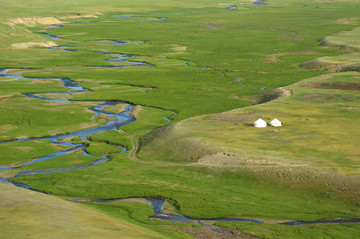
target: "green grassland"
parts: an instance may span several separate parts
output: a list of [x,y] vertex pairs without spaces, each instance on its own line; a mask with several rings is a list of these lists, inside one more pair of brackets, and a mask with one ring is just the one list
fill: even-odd
[[[310,17],[314,19],[315,10],[304,11],[300,8],[280,9],[270,10],[263,8],[250,10],[245,8],[232,12],[219,11],[214,13],[187,15],[163,15],[169,18],[163,22],[130,22],[123,24],[108,22],[96,24],[83,24],[67,25],[63,28],[47,31],[51,34],[61,35],[64,39],[79,40],[113,39],[126,40],[131,42],[144,41],[139,47],[136,43],[110,48],[114,52],[136,54],[133,60],[141,59],[140,56],[145,57],[146,61],[157,66],[155,68],[144,67],[122,71],[106,69],[74,69],[70,71],[66,67],[66,75],[60,73],[62,69],[58,71],[60,76],[68,76],[75,80],[79,78],[92,79],[103,84],[113,85],[111,93],[108,88],[92,87],[93,92],[73,98],[79,100],[97,99],[102,100],[122,100],[136,104],[158,107],[178,111],[178,119],[206,113],[219,112],[249,105],[236,97],[255,94],[264,87],[273,88],[289,84],[310,76],[318,75],[320,72],[313,72],[299,68],[299,64],[319,54],[337,54],[337,48],[318,48],[316,41],[322,37],[339,31],[344,28],[344,24],[338,24],[339,30],[333,25],[330,32],[321,32],[328,29],[321,26],[329,24],[330,19],[319,16],[312,21],[319,22],[320,26],[312,24],[302,25],[297,28],[289,21],[291,15],[293,21],[298,21],[297,17],[302,18]],[[114,89],[120,85],[127,84],[155,89],[146,93],[139,91],[123,91]],[[290,57],[285,60],[274,62],[267,61],[265,56],[280,52],[289,52]],[[326,9],[321,14],[334,16],[333,23],[341,17],[341,13],[331,9]],[[87,43],[87,49],[96,50],[105,50],[95,44]],[[90,53],[75,53],[67,52],[66,55],[75,55],[75,60]],[[174,45],[185,48],[184,52],[175,52],[171,49]],[[51,76],[44,72],[33,71],[30,75],[36,75]],[[117,63],[99,62],[95,65],[113,65]],[[158,59],[165,57],[175,62],[171,65],[165,60]],[[247,87],[237,83],[237,78],[241,78]],[[305,52],[314,54],[291,54],[291,52]],[[190,67],[185,67],[185,59],[191,63]],[[261,15],[263,22],[259,25],[257,20]],[[99,30],[104,28],[109,29],[106,33]],[[87,66],[91,66],[92,62],[84,62]],[[292,25],[291,32],[285,28]],[[51,60],[47,64],[57,64]],[[65,63],[74,65],[70,60]],[[82,35],[73,35],[80,31]],[[203,70],[204,66],[212,70]],[[178,33],[185,37],[178,38]],[[64,44],[60,39],[58,44]],[[272,82],[267,79],[277,79]],[[248,41],[254,42],[249,46]],[[103,58],[110,59],[110,55]],[[126,38],[121,37],[126,34]],[[222,77],[223,72],[226,76]]]
[[[143,145],[139,154],[140,159],[167,160],[185,162],[196,162],[192,164],[208,168],[211,171],[230,171],[234,170],[247,171],[255,177],[264,178],[270,181],[291,186],[302,185],[323,187],[330,191],[335,191],[358,202],[360,197],[359,193],[359,164],[358,159],[359,151],[357,145],[359,126],[356,120],[359,116],[359,95],[358,90],[345,90],[340,88],[354,84],[358,86],[359,73],[339,73],[310,79],[288,87],[294,94],[289,98],[283,98],[268,103],[215,115],[209,115],[185,120],[174,124],[169,127],[160,129],[146,136],[142,140]],[[261,129],[255,128],[251,125],[258,117],[262,117],[269,122],[272,118],[277,117],[284,122],[284,126],[280,128],[270,128]]]
[[[145,21],[135,18],[128,22],[106,22],[94,24],[74,24],[47,31],[48,33],[62,36],[64,40],[54,40],[56,44],[73,46],[77,49],[96,51],[107,51],[130,54],[134,54],[133,60],[147,61],[157,67],[141,67],[121,69],[77,69],[84,66],[119,65],[118,63],[101,61],[115,57],[83,52],[69,52],[49,50],[36,51],[36,56],[28,60],[25,56],[22,62],[7,59],[7,67],[21,67],[26,59],[26,66],[37,69],[23,72],[26,76],[59,77],[68,77],[90,88],[94,92],[72,98],[78,100],[119,100],[149,106],[154,106],[178,112],[177,119],[183,119],[191,116],[224,111],[250,105],[247,101],[239,100],[240,96],[257,94],[264,86],[268,89],[291,84],[304,78],[319,75],[317,71],[302,70],[298,65],[317,56],[332,55],[340,53],[337,48],[318,48],[317,40],[340,31],[347,30],[349,26],[336,22],[345,14],[354,17],[358,14],[356,9],[305,9],[294,6],[287,8],[271,6],[265,8],[261,7],[239,7],[237,11],[224,11],[225,7],[210,9],[216,12],[182,15],[176,15],[183,10],[139,12],[134,15],[151,17],[155,16],[168,17],[166,21]],[[104,40],[111,39],[130,41],[127,45],[112,47],[104,47],[109,43],[68,43],[66,40]],[[268,55],[285,52],[289,54],[282,56],[286,59],[275,62],[268,61]],[[140,86],[139,90],[130,91],[123,88],[124,85]],[[84,81],[99,83],[103,86],[86,85]],[[95,20],[109,20],[109,16],[101,15]],[[20,49],[29,56],[33,48]],[[293,23],[307,18],[312,20],[297,24]],[[155,90],[142,92],[143,87]],[[189,61],[189,68],[185,64],[185,60]],[[242,79],[243,84],[239,84],[238,79]],[[68,19],[68,21],[79,21],[76,19]],[[114,16],[112,21],[118,21]],[[257,22],[261,16],[262,22]],[[331,28],[325,27],[331,24]],[[105,33],[103,29],[108,29]],[[208,70],[203,70],[205,66]]]
[[1,102],[0,109],[0,127],[0,141],[7,141],[23,137],[37,137],[46,136],[70,132],[80,128],[86,128],[104,123],[104,121],[99,119],[96,123],[89,123],[95,117],[84,107],[91,107],[97,103],[85,102],[69,104],[58,102],[47,102],[42,100],[26,98],[23,94],[35,93],[58,92],[64,92],[69,89],[63,87],[61,81],[57,79],[22,79],[1,77],[0,82],[0,98]]
[[98,142],[106,142],[107,144],[120,145],[121,145],[130,150],[131,150],[132,144],[129,138],[127,137],[122,133],[118,131],[112,130],[114,131],[109,131],[101,133],[95,134],[89,137],[90,142],[91,141]]
[[10,97],[2,98],[2,104],[0,105],[1,137],[1,141],[7,141],[23,137],[37,137],[68,133],[84,128],[92,127],[104,123],[102,120],[93,123],[89,121],[95,118],[89,111],[85,107],[95,106],[95,103],[78,103],[70,104],[54,102],[48,102],[36,99],[29,99],[22,95],[16,95]]
[[[59,237],[68,238],[80,237],[95,238],[167,238],[160,234],[139,226],[129,223],[125,220],[117,219],[107,216],[100,212],[51,196],[41,194],[1,183],[2,202],[0,209],[2,219],[0,223],[1,230],[0,235],[1,238],[53,238]],[[21,217],[21,223],[13,223],[18,221]]]
[[[284,238],[324,238],[357,238],[360,229],[358,224],[346,223],[339,225],[311,225],[296,227],[291,227],[284,225],[262,225],[251,223],[233,223],[220,222],[215,224],[224,227],[228,227],[234,229],[236,228],[245,233],[251,235],[266,239],[279,238],[277,239]],[[234,230],[234,234],[236,231]]]
[[[0,78],[0,141],[26,137],[46,136],[71,132],[104,124],[111,119],[103,116],[96,116],[87,109],[103,101],[120,101],[136,105],[131,112],[136,121],[119,129],[91,135],[86,142],[78,137],[65,140],[88,145],[87,152],[93,156],[109,155],[109,162],[85,169],[58,173],[27,175],[12,180],[50,194],[67,197],[111,199],[118,198],[160,197],[166,199],[165,211],[196,218],[236,217],[260,219],[268,223],[293,220],[307,221],[338,217],[359,218],[359,135],[360,97],[359,72],[326,73],[337,71],[358,70],[359,56],[358,50],[359,36],[358,2],[354,0],[334,1],[321,0],[311,1],[269,0],[267,6],[253,6],[250,1],[184,1],[166,0],[150,1],[74,1],[66,0],[50,4],[44,0],[20,1],[1,1],[0,68],[11,68],[10,73],[37,78],[33,80]],[[103,204],[86,202],[81,206],[55,199],[52,203],[40,195],[0,184],[7,198],[19,200],[31,193],[32,204],[43,200],[41,216],[58,212],[57,204],[65,209],[61,217],[73,217],[74,207],[82,208],[76,215],[85,215],[79,226],[84,228],[101,220],[115,220],[107,227],[102,223],[93,230],[103,232],[103,238],[114,238],[120,233],[123,237],[172,238],[192,238],[189,234],[171,228],[198,231],[200,225],[147,219],[153,212],[145,200],[123,201]],[[358,224],[291,226],[267,224],[220,222],[218,226],[262,238],[320,238],[358,235]],[[66,147],[50,145],[48,141],[0,144],[1,164],[13,164],[52,153]],[[67,77],[90,91],[86,93],[45,95],[62,99],[95,101],[72,103],[51,102],[24,97],[24,93],[43,93],[68,91],[56,78]],[[26,169],[57,168],[88,165],[99,158],[73,154],[30,165]],[[31,217],[40,213],[27,206],[11,216],[9,222],[25,221],[25,227],[5,236],[20,237],[28,226],[40,228],[29,233],[45,236],[54,225],[40,226],[21,214]],[[131,53],[130,61],[146,62],[152,65],[97,69],[83,67],[128,65],[108,60]],[[281,128],[254,129],[252,124],[259,116],[268,121],[276,117],[285,123]],[[61,51],[44,48],[46,44],[68,46],[77,51]],[[80,24],[66,24],[61,28],[46,30],[48,23],[84,22]],[[63,37],[54,41],[35,33],[44,32]],[[111,46],[111,40],[127,41],[127,45]],[[105,109],[116,113],[125,109],[123,105]],[[97,212],[101,215],[89,221],[86,215]],[[68,222],[55,232],[60,233],[72,223]],[[10,213],[4,206],[0,213],[6,217]],[[8,170],[0,175],[15,174],[18,170]],[[225,11],[231,4],[237,7],[235,11]],[[97,54],[93,52],[112,52],[120,55]],[[73,230],[64,236],[71,238],[75,235]],[[136,17],[115,17],[110,15],[131,15]],[[42,47],[31,42],[47,43]],[[106,22],[86,23],[93,20]],[[157,17],[167,17],[161,22]],[[49,17],[32,19],[25,17]],[[128,152],[121,153],[123,146]]]
[[66,155],[58,157],[38,163],[26,166],[21,169],[49,169],[64,168],[68,168],[76,166],[85,166],[90,165],[93,161],[101,159],[101,157],[88,157],[81,154],[72,154],[70,155]]
[[[358,174],[357,156],[358,157],[357,143],[359,135],[353,133],[359,129],[357,120],[359,116],[359,103],[360,96],[358,88],[359,73],[336,73],[308,79],[287,87],[294,94],[289,98],[285,97],[268,103],[227,112],[216,115],[209,115],[188,119],[174,124],[167,128],[159,129],[159,134],[164,133],[164,137],[155,137],[151,144],[147,144],[143,147],[144,151],[139,153],[142,158],[148,147],[155,151],[161,148],[167,148],[176,151],[183,145],[174,146],[180,142],[189,141],[195,143],[201,143],[203,147],[209,149],[200,156],[210,153],[224,152],[250,156],[249,158],[271,159],[275,161],[288,161],[292,160],[296,163],[301,162],[318,167],[324,166],[347,170],[353,169]],[[278,128],[255,129],[252,124],[259,116],[269,121],[276,117],[284,122],[284,127]],[[192,160],[184,155],[181,160]],[[192,158],[193,162],[199,158]],[[195,144],[193,148],[199,148]],[[351,89],[352,84],[356,87]],[[145,137],[143,142],[147,143]]]
[[345,196],[335,191],[330,191],[321,185],[302,185],[281,183],[275,184],[271,181],[241,169],[232,171],[226,170],[213,170],[206,167],[173,165],[164,163],[160,164],[146,164],[129,160],[127,153],[110,155],[111,161],[98,167],[94,167],[82,170],[44,175],[33,175],[16,178],[15,181],[29,184],[33,189],[44,190],[48,193],[64,196],[76,197],[109,199],[114,198],[141,197],[155,197],[159,196],[176,200],[172,202],[175,211],[184,215],[197,218],[206,218],[227,216],[289,220],[317,220],[332,217],[356,217],[358,213],[358,203],[351,197]]
[[341,71],[359,71],[360,67],[360,56],[358,52],[360,48],[360,43],[359,39],[360,35],[360,28],[356,28],[349,31],[345,31],[331,36],[326,37],[321,40],[321,44],[327,46],[337,46],[343,49],[351,49],[357,52],[353,53],[349,53],[341,55],[333,56],[322,57],[311,60],[302,64],[303,67],[309,69],[325,69],[332,72]]
[[122,151],[122,150],[121,146],[117,146],[105,143],[99,142],[93,142],[92,144],[91,142],[86,150],[90,155],[98,156],[106,154],[117,153]]
[[194,228],[195,230],[203,227],[202,225],[185,223],[177,222],[164,222],[156,220],[149,220],[149,217],[153,215],[153,211],[151,207],[149,202],[144,199],[130,198],[132,199],[124,199],[124,200],[107,203],[86,203],[85,205],[98,210],[108,215],[125,220],[129,220],[136,225],[138,225],[146,228],[150,228],[155,231],[161,233],[166,233],[168,237],[173,238],[193,238],[189,235],[181,232],[180,231],[170,230],[165,227],[161,227],[164,225],[180,225],[186,228]]
[[57,145],[55,146],[50,144],[49,140],[39,140],[32,142],[16,142],[8,144],[0,144],[0,148],[2,153],[1,156],[1,165],[4,165],[13,163],[20,162],[27,159],[33,159],[42,156],[57,152],[62,149],[66,149],[68,147],[61,145]]

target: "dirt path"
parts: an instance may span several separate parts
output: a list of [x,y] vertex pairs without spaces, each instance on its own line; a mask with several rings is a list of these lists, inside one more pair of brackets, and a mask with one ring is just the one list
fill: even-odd
[[137,139],[132,135],[127,134],[125,131],[121,130],[120,131],[120,132],[125,134],[130,140],[132,145],[132,149],[130,150],[128,155],[129,159],[139,163],[146,163],[145,161],[141,160],[137,157],[137,152],[139,148],[139,144]]

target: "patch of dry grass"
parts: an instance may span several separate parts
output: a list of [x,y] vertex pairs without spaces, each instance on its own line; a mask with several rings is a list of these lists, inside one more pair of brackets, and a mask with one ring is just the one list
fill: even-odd
[[277,53],[273,54],[265,55],[266,59],[265,60],[269,62],[278,62],[280,61],[279,57],[281,56],[288,55],[313,55],[318,54],[317,52],[309,51],[307,52],[287,52]]
[[8,184],[0,183],[0,187],[2,195],[0,199],[0,227],[7,229],[0,231],[0,238],[85,238],[163,238],[161,235],[119,219],[112,218],[92,209],[54,197],[16,187]]
[[10,46],[17,48],[22,48],[39,47],[53,47],[58,45],[54,42],[50,41],[46,42],[31,42],[15,43]]
[[[209,167],[213,170],[239,170],[250,172],[258,177],[287,182],[308,185],[312,183],[328,187],[345,194],[351,194],[359,198],[358,194],[360,182],[359,177],[359,162],[356,155],[360,153],[357,145],[360,135],[352,133],[360,130],[357,114],[357,110],[360,95],[357,90],[348,89],[359,75],[359,73],[338,73],[308,79],[288,87],[285,91],[289,97],[281,97],[267,103],[217,114],[196,117],[181,121],[165,128],[159,129],[144,137],[143,145],[139,156],[145,159],[149,151],[161,149],[164,153],[158,157],[180,161],[190,161],[194,165]],[[284,127],[258,129],[253,127],[253,123],[260,116],[268,122],[276,117],[284,123]],[[309,84],[339,86],[335,87],[308,88]]]
[[67,23],[54,17],[21,17],[19,18],[9,20],[8,24],[12,26],[13,25],[24,25],[30,27],[34,27],[38,25],[45,25],[60,24]]

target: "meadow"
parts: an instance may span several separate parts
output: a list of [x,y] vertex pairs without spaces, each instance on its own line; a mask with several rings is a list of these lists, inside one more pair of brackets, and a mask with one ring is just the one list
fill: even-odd
[[[32,78],[27,79],[0,77],[0,141],[62,134],[106,124],[115,118],[102,114],[95,114],[88,109],[104,101],[125,102],[105,109],[118,114],[129,104],[136,105],[129,113],[137,120],[118,129],[81,137],[70,137],[61,141],[86,145],[87,156],[80,151],[16,169],[0,171],[0,177],[9,178],[22,170],[60,168],[88,165],[106,155],[110,161],[95,166],[72,171],[27,175],[9,179],[58,197],[51,200],[40,194],[0,184],[7,198],[19,200],[29,194],[33,195],[28,203],[43,202],[44,216],[58,211],[57,205],[67,209],[61,216],[75,221],[75,226],[83,227],[100,220],[117,220],[107,228],[103,223],[95,231],[106,231],[105,239],[119,235],[152,238],[216,238],[219,234],[200,224],[147,219],[155,213],[144,197],[165,198],[164,212],[195,218],[237,217],[262,220],[263,224],[244,222],[210,222],[228,238],[237,238],[245,235],[256,238],[321,238],[342,236],[353,237],[359,233],[359,224],[351,223],[293,226],[272,224],[291,221],[313,221],[331,218],[359,218],[359,166],[358,161],[359,121],[359,57],[359,4],[354,0],[336,1],[319,0],[311,1],[268,0],[266,6],[256,6],[250,1],[131,1],[63,1],[50,4],[46,1],[1,1],[0,68],[10,69],[5,73]],[[0,144],[1,165],[15,166],[70,147],[53,144],[48,140]],[[285,123],[281,128],[254,129],[251,124],[259,117],[270,120],[276,116]],[[58,78],[68,78],[90,91],[78,93],[58,94],[67,91]],[[30,226],[30,220],[21,217],[22,211],[31,216],[41,213],[27,206],[20,211],[14,210],[10,222],[21,221]],[[80,205],[64,201],[69,198],[130,199],[107,203],[86,202]],[[58,99],[77,101],[70,103],[47,101],[25,97],[30,93]],[[74,217],[94,212],[97,218],[80,222]],[[46,225],[42,231],[34,231],[35,235],[46,235],[54,225]],[[20,229],[13,237],[21,237],[26,229]],[[60,37],[51,39],[38,33],[45,33]],[[11,212],[0,206],[2,216]],[[125,61],[112,60],[127,55]],[[115,45],[114,40],[127,43]],[[55,29],[51,24],[63,25]]]

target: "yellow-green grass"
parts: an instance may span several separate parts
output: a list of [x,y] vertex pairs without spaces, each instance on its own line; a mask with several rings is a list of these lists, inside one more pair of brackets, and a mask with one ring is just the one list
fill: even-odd
[[[147,22],[135,21],[120,23],[109,22],[93,24],[74,24],[47,31],[52,34],[60,35],[69,40],[92,40],[113,39],[131,41],[128,45],[113,47],[104,47],[108,43],[104,40],[99,43],[68,43],[83,50],[104,50],[137,55],[130,60],[144,60],[156,65],[156,67],[143,67],[107,69],[78,69],[82,66],[117,65],[119,63],[102,61],[113,57],[93,53],[57,51],[44,49],[20,49],[4,47],[4,55],[6,55],[6,66],[37,68],[23,73],[35,76],[69,77],[95,92],[79,95],[74,95],[73,99],[100,100],[120,100],[177,111],[176,120],[207,113],[220,112],[249,105],[249,102],[238,100],[242,96],[255,94],[264,87],[268,89],[296,82],[304,77],[309,77],[320,74],[320,72],[303,70],[298,67],[300,63],[313,57],[311,54],[292,54],[285,56],[278,62],[265,62],[264,56],[275,52],[318,51],[320,56],[336,53],[337,49],[317,48],[316,39],[348,28],[336,21],[343,16],[355,17],[356,12],[351,9],[338,9],[304,10],[297,7],[289,7],[289,9],[273,6],[267,8],[257,7],[243,7],[236,11],[224,11],[227,3],[214,1],[184,4],[181,8],[176,9],[178,3],[171,1],[155,12],[157,4],[146,4],[141,7],[152,6],[152,10],[140,8],[134,9],[138,15],[169,17],[166,21]],[[203,7],[190,11],[207,10],[210,5],[215,12],[200,14],[176,15],[195,5]],[[310,18],[319,23],[319,27],[309,24],[305,26],[293,24],[305,17]],[[51,5],[47,11],[55,11],[59,20],[76,21],[78,19],[61,19],[66,13],[66,7],[69,2],[64,2],[64,12],[56,12]],[[45,13],[38,9],[20,9],[14,15],[24,10],[24,16],[33,11],[39,11],[39,17]],[[84,84],[83,78],[100,83],[100,86]],[[135,3],[121,3],[112,2],[112,4],[137,6],[140,2]],[[97,20],[109,20],[109,16],[98,14]],[[71,14],[78,7],[88,8],[95,2],[91,2],[83,6],[76,5]],[[139,88],[126,89],[125,84],[140,86]],[[245,86],[236,82],[236,78],[242,78]],[[59,40],[54,42],[67,45],[67,41]],[[179,29],[186,38],[178,38]],[[190,67],[185,66],[185,60],[190,60]],[[126,11],[118,10],[118,14],[126,14]],[[260,16],[264,19],[260,25],[258,20]],[[204,65],[212,70],[203,70]],[[31,30],[44,28],[42,25]],[[21,5],[16,1],[12,5]],[[34,1],[41,5],[43,1]],[[247,45],[248,41],[255,44]],[[115,6],[111,11],[117,11]],[[135,42],[141,42],[139,47]],[[169,59],[159,59],[165,56]],[[293,41],[294,37],[300,41]],[[223,72],[226,76],[222,77]]]
[[132,123],[120,128],[125,132],[134,136],[139,137],[143,135],[153,129],[158,128],[162,126],[171,124],[171,121],[166,120],[165,118],[171,119],[177,115],[172,112],[166,110],[162,110],[157,108],[144,107],[140,106],[136,106],[133,110],[133,114],[136,119],[136,121]]
[[[359,81],[360,73],[351,73],[336,73],[308,79],[287,87],[294,94],[290,97],[284,97],[267,103],[217,114],[191,118],[157,130],[143,137],[141,150],[139,154],[141,159],[168,160],[184,162],[190,162],[217,170],[223,169],[244,168],[251,171],[255,171],[257,175],[275,180],[309,184],[324,184],[342,191],[346,194],[350,193],[358,197],[359,179],[359,159],[360,152],[357,143],[360,139],[359,131],[360,101]],[[268,122],[276,117],[285,124],[281,127],[254,128],[252,123],[260,116]],[[347,184],[341,189],[342,183]],[[349,175],[343,177],[338,175]]]
[[90,121],[97,118],[88,108],[96,105],[97,103],[86,102],[80,103],[67,103],[47,101],[28,98],[22,95],[17,94],[10,97],[1,98],[0,113],[0,120],[1,124],[0,129],[1,134],[0,139],[2,141],[7,141],[19,138],[37,137],[68,133],[87,128],[93,127],[105,123],[105,122],[101,120],[94,123]]
[[[339,217],[357,218],[359,214],[358,202],[351,194],[345,195],[311,181],[306,185],[297,183],[293,180],[285,182],[274,177],[275,181],[255,174],[244,168],[234,168],[230,170],[221,167],[211,168],[203,165],[189,164],[176,164],[163,161],[155,164],[145,163],[141,161],[128,159],[132,155],[125,153],[112,154],[109,162],[96,166],[80,170],[48,174],[29,175],[15,178],[14,181],[28,184],[33,189],[45,191],[52,194],[71,197],[109,199],[135,197],[161,197],[166,199],[177,213],[194,218],[238,217],[283,220],[293,220],[308,221]],[[325,182],[333,183],[334,178],[327,177]],[[146,224],[153,223],[142,220]],[[355,186],[352,190],[359,190]],[[162,224],[169,224],[165,220]],[[344,188],[339,179],[339,184]],[[142,212],[139,216],[143,217]]]
[[360,26],[356,28],[351,30],[338,33],[332,36],[330,36],[323,38],[321,42],[322,42],[323,45],[335,46],[339,46],[344,48],[345,49],[356,50],[360,50]]
[[[313,165],[321,166],[324,159],[327,165],[332,157],[323,159],[322,153],[328,153],[334,156],[334,167],[340,166],[342,163],[335,163],[337,158],[341,155],[345,162],[356,167],[357,163],[353,162],[359,154],[357,145],[360,135],[353,134],[359,127],[357,118],[360,113],[360,107],[359,103],[360,95],[359,89],[349,90],[338,88],[345,87],[351,87],[354,83],[358,88],[360,73],[335,73],[305,80],[287,87],[294,94],[290,97],[286,97],[263,104],[213,115],[209,115],[191,118],[171,125],[167,130],[172,132],[168,136],[184,140],[185,135],[189,141],[199,142],[214,152],[224,152],[254,155],[260,147],[268,153],[258,153],[255,157],[281,159],[286,161],[303,162]],[[284,123],[284,127],[276,128],[269,127],[262,129],[254,128],[252,124],[259,116],[268,121],[278,117]],[[315,155],[310,155],[308,159],[302,157],[306,152],[301,153],[304,149],[314,151]],[[294,156],[289,158],[282,156],[285,152]]]
[[49,169],[64,168],[68,168],[76,166],[85,166],[90,165],[93,161],[101,159],[103,157],[89,157],[84,155],[79,153],[80,154],[74,154],[66,155],[54,158],[34,164],[23,167],[20,169]]
[[299,0],[295,1],[281,0],[268,0],[267,3],[271,5],[274,4],[287,4],[291,5],[298,6],[306,4],[310,7],[314,7],[317,6],[325,8],[336,6],[341,6],[343,7],[352,6],[352,4],[355,4],[359,2],[356,0]]
[[91,135],[89,138],[90,141],[95,142],[104,142],[108,144],[119,145],[123,146],[124,147],[128,150],[131,150],[132,148],[132,144],[130,140],[122,131],[118,130],[111,130],[113,131],[108,131],[96,134]]
[[303,67],[309,69],[318,69],[327,70],[332,72],[341,71],[360,71],[360,55],[358,52],[360,49],[360,27],[347,31],[341,32],[334,35],[330,36],[324,38],[320,41],[322,45],[327,46],[337,46],[348,51],[349,53],[341,55],[333,56],[329,56],[317,58],[309,61],[302,64]]
[[8,97],[16,95],[20,93],[24,94],[31,93],[35,93],[58,92],[62,92],[67,91],[67,88],[62,87],[62,83],[60,80],[54,79],[20,79],[14,78],[0,77],[0,97]]
[[348,53],[350,54],[346,54],[337,56],[332,56],[317,58],[313,60],[307,62],[301,65],[305,68],[318,69],[325,69],[331,72],[342,71],[359,71],[360,67],[360,53]]
[[0,205],[0,226],[2,229],[0,232],[0,238],[165,238],[162,235],[139,226],[117,218],[110,217],[98,211],[54,197],[23,189],[7,184],[0,183],[1,194]]
[[100,210],[104,213],[114,217],[122,219],[151,228],[153,230],[159,232],[166,232],[169,239],[170,238],[192,238],[191,236],[179,231],[168,229],[165,225],[175,225],[184,227],[189,228],[203,228],[203,225],[183,222],[166,222],[159,220],[149,220],[149,217],[153,216],[154,214],[151,204],[147,200],[143,198],[129,198],[118,201],[111,202],[105,203],[86,203],[86,205],[92,208]]
[[[360,230],[360,225],[357,223],[344,223],[336,225],[337,224],[321,224],[315,225],[297,226],[277,225],[271,224],[267,225],[261,224],[257,224],[245,222],[221,222],[216,224],[217,226],[226,227],[237,229],[249,235],[254,236],[265,239],[286,239],[290,238],[294,239],[311,238],[355,238],[359,236]],[[235,234],[237,232],[234,230]]]
[[87,148],[86,147],[86,152],[90,154],[90,155],[97,156],[105,155],[106,154],[117,153],[122,151],[122,147],[119,145],[113,145],[105,143],[99,142],[91,142]]
[[167,125],[172,123],[166,119],[171,119],[176,116],[175,112],[172,112],[160,109],[140,106],[139,105],[133,107],[130,113],[136,120],[130,124],[123,126],[118,130],[114,130],[96,134],[92,135],[88,138],[91,142],[86,150],[89,153],[93,155],[99,155],[102,153],[114,153],[122,151],[118,146],[122,146],[129,150],[133,148],[136,139],[138,139],[145,134],[157,128]]
[[[105,123],[101,120],[96,123],[89,122],[96,117],[85,107],[93,107],[96,103],[87,102],[73,103],[72,104],[28,98],[22,94],[34,93],[63,92],[69,90],[61,85],[64,84],[58,79],[22,79],[1,77],[0,82],[0,120],[1,124],[0,129],[0,141],[6,141],[18,138],[35,137],[46,136],[64,133],[99,125]],[[62,94],[57,94],[58,99],[62,97]],[[17,73],[21,74],[22,70],[17,70]],[[13,69],[9,74],[15,74]]]
[[38,141],[26,142],[17,142],[6,144],[0,144],[0,150],[1,154],[0,159],[0,165],[17,164],[25,163],[26,160],[36,159],[36,158],[50,154],[68,148],[68,146],[51,144],[49,140],[36,140]]
[[[346,176],[358,173],[354,144],[346,145],[349,130],[330,129],[338,135],[327,133],[326,127],[333,127],[326,118],[351,127],[357,126],[349,121],[358,117],[357,92],[313,88],[307,89],[295,85],[294,92],[299,91],[290,101],[278,101],[279,107],[265,105],[227,113],[190,119],[170,126],[166,131],[158,130],[152,136],[167,136],[159,140],[143,138],[144,148],[139,154],[146,163],[127,159],[137,159],[135,154],[114,154],[109,156],[111,162],[83,170],[43,175],[34,175],[17,178],[16,181],[27,183],[33,188],[60,195],[101,198],[111,198],[135,196],[170,197],[178,212],[195,217],[243,216],[282,219],[312,220],[338,216],[358,217],[358,204],[342,194],[333,193],[322,187],[323,182],[348,190],[351,197],[359,191],[358,178]],[[82,66],[109,64],[102,61],[112,57],[86,53],[64,52],[33,48],[17,49],[9,47],[12,43],[49,40],[25,30],[24,25],[6,26],[2,33],[7,36],[0,43],[2,47],[4,67],[29,67],[37,69],[24,71],[26,75],[49,77],[69,77],[94,92],[82,95],[74,95],[74,99],[99,100],[120,100],[177,111],[178,115],[152,108],[145,108],[136,115],[137,121],[122,128],[126,133],[119,137],[113,133],[95,134],[93,141],[110,143],[134,141],[150,130],[168,124],[163,116],[176,120],[200,114],[219,112],[249,105],[249,95],[257,94],[262,87],[270,89],[323,73],[300,69],[297,65],[314,57],[339,54],[340,50],[326,47],[318,48],[316,41],[321,37],[349,29],[337,20],[341,17],[355,18],[358,14],[355,9],[347,9],[340,4],[322,0],[315,3],[326,3],[318,9],[304,9],[294,5],[310,3],[309,1],[298,1],[292,6],[245,7],[238,11],[222,12],[225,7],[240,2],[196,1],[163,1],[151,2],[141,1],[121,2],[108,0],[102,3],[98,11],[114,10],[118,14],[135,13],[170,17],[167,22],[154,22],[106,23],[95,25],[68,25],[64,28],[52,30],[48,33],[63,35],[70,40],[108,39],[131,40],[129,45],[110,48],[118,52],[139,54],[131,60],[147,61],[158,66],[117,69],[78,69]],[[51,5],[44,1],[32,1],[36,7],[30,7],[17,0],[2,8],[4,19],[26,16],[67,16],[69,12],[92,13],[96,1],[59,2]],[[60,132],[76,130],[79,122],[89,122],[90,113],[71,104],[61,105],[59,122],[50,126]],[[278,117],[285,122],[285,127],[278,131],[255,131],[250,125],[257,114],[266,117]],[[151,207],[131,206],[132,210],[113,210],[113,205],[91,205],[116,217],[125,219],[136,211],[146,225],[145,215],[135,210],[146,211],[146,216],[151,214]],[[217,13],[176,16],[179,12],[216,9]],[[90,43],[78,48],[85,50],[108,50],[100,44]],[[281,53],[278,62],[268,62],[265,56],[276,52]],[[97,143],[90,143],[96,146],[93,154],[109,152]],[[37,100],[30,100],[35,107],[43,109],[48,104]],[[333,149],[337,139],[346,140],[340,150]],[[177,160],[177,163],[154,162],[150,160]],[[35,135],[25,127],[20,132],[30,136]],[[288,4],[288,1],[274,0],[273,4]],[[38,134],[47,134],[48,129],[39,128]],[[202,156],[219,152],[227,153],[211,155],[196,162]],[[209,66],[211,70],[205,71],[195,66]],[[334,176],[333,171],[347,175],[343,177]],[[325,106],[318,102],[319,98],[328,101]],[[356,75],[349,75],[347,80],[354,81]],[[184,60],[190,60],[190,67],[185,67]],[[270,95],[263,95],[259,102],[266,100]],[[295,54],[308,50],[310,54]],[[302,121],[307,116],[310,125]],[[239,77],[246,87],[236,81]],[[28,118],[40,119],[32,114]],[[280,184],[290,178],[287,185]],[[318,139],[308,135],[318,134]],[[99,19],[108,20],[103,14]],[[313,112],[303,109],[308,106]],[[329,141],[333,146],[324,146]],[[273,146],[268,143],[281,142]],[[144,41],[138,46],[133,43]],[[40,120],[39,125],[48,123]],[[51,103],[49,108],[59,104]],[[77,120],[73,116],[83,116]],[[159,59],[165,56],[172,59]],[[83,109],[90,105],[82,104]],[[53,42],[64,44],[61,40]],[[339,75],[341,81],[346,77]],[[319,94],[333,95],[323,97]],[[351,0],[345,3],[357,3]],[[306,96],[311,90],[312,96]],[[14,119],[22,118],[18,114]],[[225,71],[226,77],[220,76]]]

